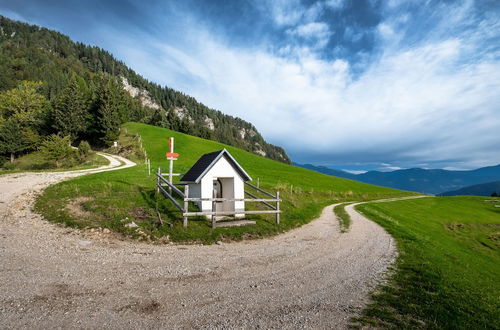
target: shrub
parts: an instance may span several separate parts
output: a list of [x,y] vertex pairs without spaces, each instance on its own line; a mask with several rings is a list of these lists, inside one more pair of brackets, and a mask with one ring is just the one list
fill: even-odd
[[5,170],[14,170],[16,167],[16,163],[13,163],[9,161],[5,161],[1,167]]
[[92,154],[92,150],[89,143],[86,141],[81,141],[78,146],[78,155],[81,161],[85,159]]
[[70,166],[74,164],[76,160],[75,157],[76,152],[71,146],[71,141],[69,136],[62,137],[54,134],[49,136],[41,145],[40,150],[44,158],[49,161],[53,161],[57,167],[61,167],[62,165],[66,165]]

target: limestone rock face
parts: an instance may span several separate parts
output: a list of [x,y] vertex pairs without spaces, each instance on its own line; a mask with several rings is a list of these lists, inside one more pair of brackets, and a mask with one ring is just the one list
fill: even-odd
[[142,106],[147,107],[154,109],[159,109],[162,107],[152,99],[148,91],[132,86],[125,77],[122,76],[121,78],[124,88],[131,96],[140,100]]
[[209,129],[213,131],[214,129],[215,131],[215,126],[213,120],[207,116],[206,116],[204,120],[205,124],[205,126]]

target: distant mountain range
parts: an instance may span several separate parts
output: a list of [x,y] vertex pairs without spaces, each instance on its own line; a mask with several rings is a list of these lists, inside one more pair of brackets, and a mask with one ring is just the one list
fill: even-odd
[[442,196],[461,196],[465,195],[482,196],[490,196],[494,193],[500,195],[500,181],[491,182],[469,186],[453,191],[446,192],[439,194]]
[[[362,174],[353,174],[340,170],[331,169],[323,166],[317,166],[309,164],[300,164],[294,163],[294,165],[329,175],[346,178],[366,183],[405,190],[437,195],[458,190],[465,187],[486,183],[490,183],[500,180],[500,165],[486,167],[468,171],[454,171],[439,169],[426,169],[416,168],[392,171],[390,172],[370,171]],[[488,195],[492,192],[491,190]]]

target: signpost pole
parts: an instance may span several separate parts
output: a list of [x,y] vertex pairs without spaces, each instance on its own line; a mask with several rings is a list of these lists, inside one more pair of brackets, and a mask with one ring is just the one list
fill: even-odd
[[[173,184],[173,157],[168,157],[170,158],[169,171],[169,180],[170,184]],[[169,139],[169,152],[172,153],[174,152],[174,139],[175,138],[171,137]],[[172,192],[172,188],[169,188],[170,192],[171,194]]]

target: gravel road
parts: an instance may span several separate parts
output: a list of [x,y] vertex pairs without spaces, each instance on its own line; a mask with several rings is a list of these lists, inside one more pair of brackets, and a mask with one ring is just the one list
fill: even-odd
[[[45,221],[31,211],[35,195],[48,185],[67,178],[98,171],[94,169],[72,173],[26,173],[0,176],[0,328],[279,328],[317,328],[342,329],[348,326],[350,317],[354,316],[367,302],[368,293],[381,281],[385,272],[396,256],[394,241],[382,228],[354,211],[353,207],[346,207],[353,220],[350,232],[341,234],[331,206],[326,207],[318,219],[302,227],[273,238],[209,246],[156,245],[117,239],[113,234],[97,236],[58,226]],[[127,160],[121,159],[125,164],[119,167],[117,158],[108,156],[112,163],[103,170],[111,170],[135,165]]]

